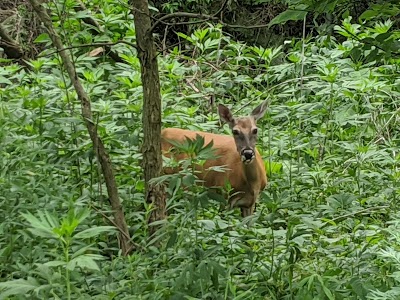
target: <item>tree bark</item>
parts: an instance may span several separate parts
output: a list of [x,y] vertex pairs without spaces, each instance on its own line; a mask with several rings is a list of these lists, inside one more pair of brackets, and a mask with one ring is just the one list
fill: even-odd
[[[149,221],[149,223],[166,218],[164,185],[153,185],[149,183],[150,180],[160,175],[162,167],[161,142],[161,105],[160,84],[156,51],[151,30],[151,22],[149,9],[147,0],[131,0],[131,4],[133,8],[134,20],[136,34],[137,50],[141,65],[141,75],[143,90],[143,113],[142,118],[144,138],[142,146],[146,201],[154,206]],[[154,233],[156,229],[155,227],[150,227],[150,232]]]
[[111,161],[102,141],[98,135],[96,126],[92,120],[92,115],[90,98],[84,89],[77,74],[71,59],[66,50],[60,50],[64,48],[60,37],[54,29],[51,19],[42,5],[35,0],[29,0],[32,6],[45,26],[54,45],[59,52],[65,67],[73,84],[79,99],[81,102],[81,112],[86,124],[90,137],[92,141],[97,158],[101,166],[105,181],[112,208],[114,212],[114,221],[120,231],[119,240],[120,247],[124,255],[127,255],[133,249],[133,245],[131,241],[122,206],[119,199],[118,191],[116,181],[113,172]]

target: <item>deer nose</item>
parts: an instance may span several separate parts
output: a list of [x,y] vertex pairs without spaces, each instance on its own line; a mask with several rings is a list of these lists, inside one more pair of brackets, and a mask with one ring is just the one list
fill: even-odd
[[255,155],[254,150],[250,149],[245,149],[243,150],[242,151],[242,159],[245,161],[251,160],[253,159]]

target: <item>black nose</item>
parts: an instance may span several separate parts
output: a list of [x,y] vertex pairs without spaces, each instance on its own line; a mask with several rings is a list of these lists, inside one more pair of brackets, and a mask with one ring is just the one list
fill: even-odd
[[250,149],[246,149],[242,151],[242,156],[244,156],[246,160],[248,160],[252,159],[254,155],[254,151]]

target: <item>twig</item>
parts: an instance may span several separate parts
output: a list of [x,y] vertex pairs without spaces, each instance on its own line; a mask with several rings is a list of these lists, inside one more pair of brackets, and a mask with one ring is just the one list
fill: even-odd
[[[105,214],[105,213],[95,206],[96,205],[91,204],[91,207],[104,218],[111,224],[116,227],[118,231],[128,239],[130,239],[130,236],[125,233],[118,225],[118,224]],[[143,251],[143,247],[139,244],[136,243],[132,241],[132,247],[135,247],[130,250],[132,250],[137,248],[141,248]]]
[[112,46],[119,44],[126,44],[136,49],[136,45],[133,43],[127,41],[121,40],[114,42],[94,43],[87,44],[75,45],[67,47],[61,48],[63,49],[58,49],[49,53],[43,55],[37,56],[40,57],[44,57],[52,55],[56,53],[59,53],[67,50],[79,48],[92,47]]
[[[175,12],[177,13],[172,13],[164,16],[155,21],[155,22],[151,28],[150,27],[150,32],[154,32],[155,28],[161,23],[171,26],[176,25],[180,25],[198,23],[205,22],[210,20],[214,20],[217,21],[222,25],[229,28],[252,29],[270,27],[270,25],[268,24],[262,24],[246,26],[242,25],[237,25],[229,24],[224,22],[219,18],[213,15],[197,14],[193,13],[179,12]],[[201,19],[201,21],[194,21],[186,22],[172,23],[164,22],[167,20],[173,18],[177,18],[175,17],[193,18],[197,19]]]
[[200,91],[189,79],[185,78],[186,83],[197,93],[200,93]]
[[163,23],[169,25],[174,25],[172,24],[165,23],[166,20],[173,18],[180,17],[189,18],[204,19],[205,21],[213,19],[217,19],[218,20],[219,19],[215,17],[210,15],[197,14],[193,13],[181,12],[175,12],[177,13],[172,13],[164,16],[156,20],[154,24],[152,26],[149,31],[152,32],[153,32],[156,27],[157,26],[161,23]]
[[211,63],[206,61],[203,63],[208,65],[217,72],[218,72],[221,70],[219,69]]
[[162,51],[164,55],[166,55],[166,51],[167,47],[166,44],[168,29],[169,26],[167,26],[169,25],[165,26],[164,35],[162,42]]
[[0,24],[0,44],[4,50],[4,51],[8,58],[12,59],[16,59],[21,58],[24,54],[24,53],[21,47],[6,31],[6,30],[2,24]]
[[227,4],[228,0],[225,0],[222,4],[219,10],[215,13],[214,12],[214,17],[218,16],[225,8]]
[[305,50],[306,26],[306,16],[304,16],[303,22],[303,26],[302,43],[302,49],[301,56],[302,54],[301,63],[300,84],[300,88],[303,93],[303,78],[304,74],[305,56]]

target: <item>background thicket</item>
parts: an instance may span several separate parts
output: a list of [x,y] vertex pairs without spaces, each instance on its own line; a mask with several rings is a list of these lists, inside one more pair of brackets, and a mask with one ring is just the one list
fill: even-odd
[[[400,7],[397,1],[160,1],[150,7],[155,27],[163,104],[163,125],[230,134],[228,129],[219,126],[215,103],[224,103],[243,116],[264,99],[269,99],[269,110],[260,124],[259,149],[265,161],[270,184],[262,194],[254,216],[242,220],[238,211],[219,212],[218,199],[210,199],[206,191],[196,186],[185,192],[181,188],[193,172],[189,167],[167,181],[169,215],[156,236],[150,239],[147,220],[152,208],[145,202],[140,149],[143,137],[141,118],[143,102],[139,59],[134,45],[136,41],[131,8],[127,1],[55,1],[44,4],[72,57],[77,73],[90,97],[97,130],[111,156],[119,193],[135,250],[125,257],[118,248],[117,231],[113,225],[106,189],[80,109],[76,93],[47,34],[27,2],[7,0],[1,4],[1,27],[21,52],[18,58],[3,56],[0,72],[0,299],[214,299],[400,299],[399,179],[400,44],[399,19]],[[190,12],[190,18],[179,15],[155,23],[169,13]]]

